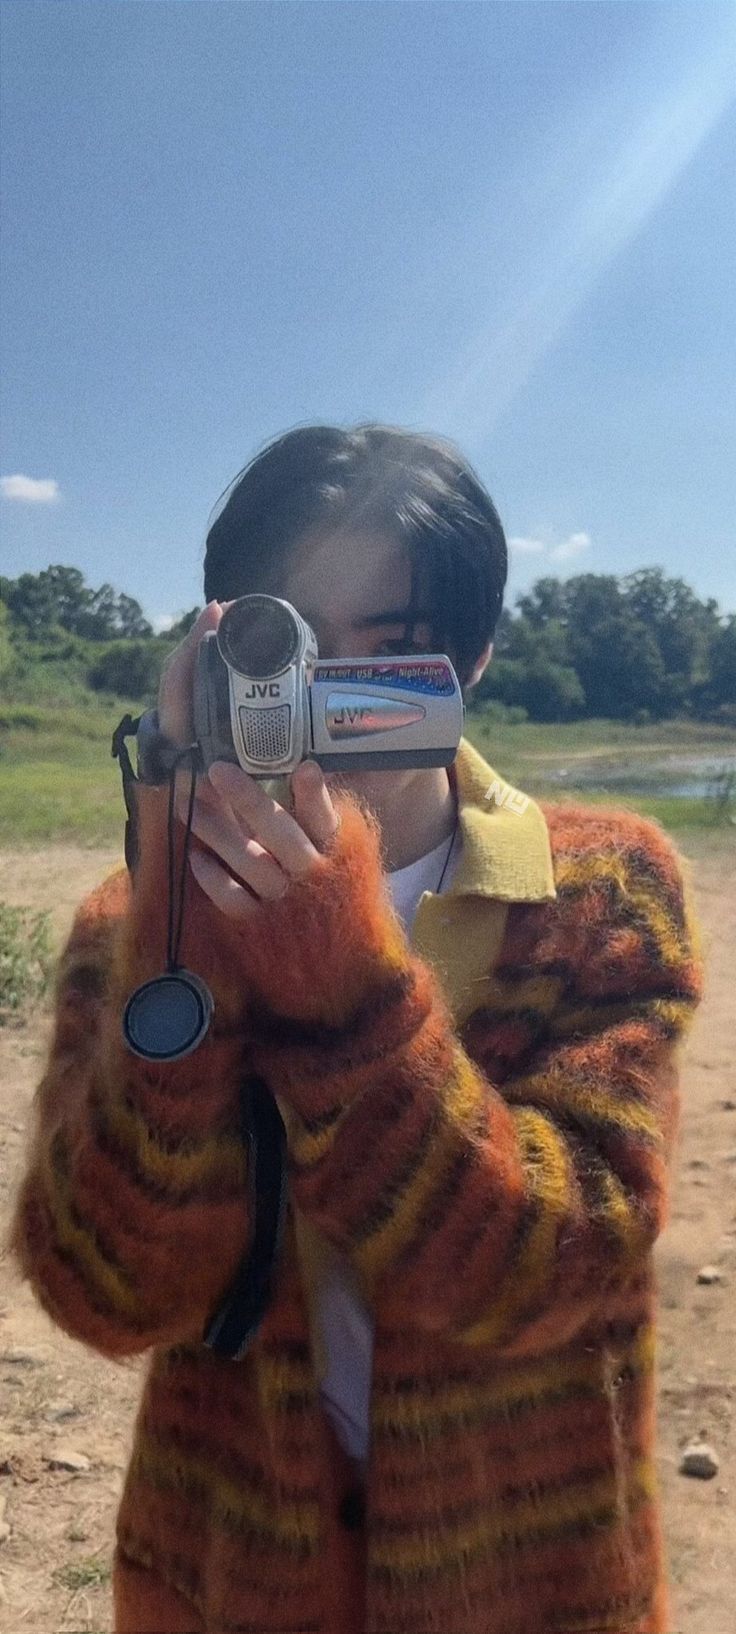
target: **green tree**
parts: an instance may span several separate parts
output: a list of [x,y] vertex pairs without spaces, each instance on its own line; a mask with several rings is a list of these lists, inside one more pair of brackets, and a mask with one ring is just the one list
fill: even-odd
[[0,679],[7,675],[13,667],[15,657],[10,638],[10,616],[9,611],[3,599],[0,599]]
[[565,582],[552,577],[544,577],[536,582],[528,593],[519,597],[516,604],[522,617],[526,619],[534,628],[544,627],[551,620],[564,622],[567,615],[567,586]]
[[736,705],[736,615],[731,615],[719,628],[713,639],[710,650],[710,679],[715,705]]
[[122,638],[140,638],[154,635],[152,625],[145,619],[140,603],[131,597],[119,592],[117,599],[117,619],[119,632]]
[[201,610],[200,606],[196,606],[182,615],[164,634],[166,641],[175,644],[181,642],[195,622]]
[[37,576],[46,584],[53,599],[55,607],[55,621],[63,628],[72,633],[80,633],[80,622],[89,608],[93,593],[86,584],[82,572],[76,568],[56,563]]
[[139,700],[146,699],[153,703],[156,695],[164,651],[156,639],[139,641],[117,640],[101,653],[88,672],[88,683],[94,690],[112,692],[124,698]]
[[647,628],[655,638],[665,669],[665,703],[669,711],[686,707],[691,700],[693,686],[707,675],[710,643],[719,629],[717,604],[711,599],[703,604],[683,579],[668,579],[660,568],[645,568],[627,576],[621,581],[624,604]]
[[83,574],[76,568],[55,563],[36,575],[24,574],[16,582],[4,578],[2,595],[16,623],[32,638],[45,637],[55,626],[88,640],[107,640],[153,636],[152,627],[144,617],[139,603],[132,597],[117,592],[106,582],[96,591],[86,585]]
[[665,668],[654,636],[643,622],[622,614],[601,619],[586,636],[578,634],[575,647],[576,670],[584,690],[589,713],[594,716],[629,719],[644,708],[657,718],[665,712]]
[[24,573],[16,581],[5,581],[7,588],[4,598],[13,620],[29,638],[36,640],[45,635],[55,624],[56,605],[53,589],[44,574],[36,575]]

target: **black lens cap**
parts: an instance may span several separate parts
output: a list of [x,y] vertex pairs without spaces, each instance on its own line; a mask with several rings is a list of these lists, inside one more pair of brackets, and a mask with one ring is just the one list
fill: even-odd
[[180,970],[161,975],[136,988],[127,1001],[123,1017],[123,1033],[127,1047],[139,1057],[151,1061],[173,1061],[185,1057],[197,1048],[207,1033],[214,1010],[214,1002],[208,987],[199,977],[188,971]]

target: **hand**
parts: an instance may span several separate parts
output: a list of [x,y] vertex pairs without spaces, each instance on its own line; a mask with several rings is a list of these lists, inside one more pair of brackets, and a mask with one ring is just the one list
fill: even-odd
[[[198,780],[193,813],[192,832],[209,850],[193,849],[189,861],[198,884],[227,918],[238,921],[246,920],[260,901],[281,899],[292,882],[306,879],[314,870],[337,833],[339,819],[319,767],[312,761],[303,762],[292,775],[293,816],[267,793],[264,787],[238,766],[220,761],[213,763],[207,776]],[[176,810],[183,823],[187,819],[189,778],[177,778]]]
[[224,612],[233,603],[212,601],[204,608],[182,642],[166,658],[161,673],[158,698],[159,725],[162,732],[174,743],[183,748],[192,742],[194,733],[193,714],[193,699],[195,660],[199,643],[208,631],[217,629]]

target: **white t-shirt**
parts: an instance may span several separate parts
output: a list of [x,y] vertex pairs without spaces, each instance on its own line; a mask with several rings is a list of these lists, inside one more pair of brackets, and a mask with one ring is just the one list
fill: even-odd
[[[373,1324],[371,1315],[364,1303],[351,1264],[326,1241],[315,1303],[326,1369],[320,1383],[320,1395],[323,1406],[345,1451],[362,1466],[367,1463],[369,1438],[369,1412],[373,1343]],[[407,867],[392,872],[388,877],[394,908],[409,935],[420,898],[425,891],[435,892],[442,874],[442,890],[446,889],[459,864],[462,843],[458,830],[450,843],[446,838],[434,850]]]

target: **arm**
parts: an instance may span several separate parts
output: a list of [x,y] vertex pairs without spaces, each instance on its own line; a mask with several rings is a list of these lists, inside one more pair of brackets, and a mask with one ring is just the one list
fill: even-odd
[[[351,1256],[382,1316],[515,1355],[563,1342],[597,1311],[601,1294],[634,1273],[665,1220],[668,1158],[676,1119],[676,1048],[700,992],[676,857],[659,829],[635,817],[560,812],[557,822],[558,896],[555,904],[511,909],[502,963],[489,982],[489,1003],[467,1023],[460,1041],[433,973],[411,953],[386,900],[375,834],[359,812],[345,803],[336,844],[307,881],[294,885],[280,902],[264,905],[250,922],[242,963],[262,999],[253,1058],[269,1083],[292,1106],[291,1154],[295,1198],[319,1228]],[[518,1039],[504,1062],[510,1030]]]
[[[237,984],[226,975],[228,927],[217,919],[192,878],[188,881],[181,960],[209,981],[216,1009],[208,1036],[196,1052],[178,1062],[151,1064],[133,1056],[124,1043],[120,1024],[125,1001],[135,986],[164,970],[166,937],[166,789],[137,786],[140,856],[131,881],[124,869],[107,880],[81,905],[57,970],[54,1030],[45,1072],[36,1094],[36,1130],[12,1228],[12,1244],[21,1269],[52,1318],[74,1335],[113,1358],[201,1336],[203,1325],[228,1285],[246,1245],[248,1231],[244,1153],[240,1135],[239,1096],[245,1045],[243,1006]],[[177,834],[177,879],[181,860],[181,830]]]

